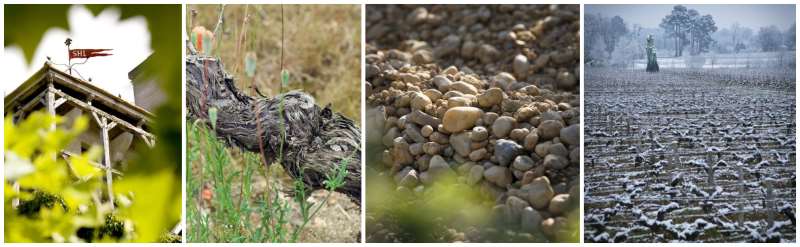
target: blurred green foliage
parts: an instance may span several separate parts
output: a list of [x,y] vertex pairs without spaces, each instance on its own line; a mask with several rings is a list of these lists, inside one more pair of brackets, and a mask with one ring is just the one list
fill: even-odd
[[566,230],[567,234],[550,240],[540,233],[532,234],[533,238],[524,238],[510,237],[505,230],[518,231],[517,226],[510,226],[499,222],[493,214],[492,209],[496,202],[481,192],[479,187],[469,186],[459,181],[455,175],[438,177],[436,182],[425,187],[424,193],[403,188],[399,189],[391,177],[380,172],[385,167],[380,159],[383,145],[379,143],[367,143],[366,193],[367,217],[366,233],[370,242],[389,242],[393,241],[427,243],[461,241],[455,232],[468,232],[470,228],[477,229],[480,239],[492,242],[566,242],[575,243],[579,242],[579,218],[580,212],[577,207],[565,215],[570,223]]
[[[124,177],[115,181],[114,190],[123,198],[129,198],[133,203],[129,207],[119,208],[117,214],[129,216],[136,228],[135,235],[125,240],[139,242],[157,242],[165,231],[169,231],[180,221],[181,209],[181,117],[182,113],[181,92],[182,54],[181,31],[181,6],[176,4],[142,5],[85,5],[95,15],[108,8],[119,9],[122,20],[140,15],[146,19],[151,36],[151,47],[154,52],[149,62],[144,64],[141,73],[142,81],[152,79],[158,82],[167,100],[154,111],[155,117],[149,128],[156,137],[156,146],[152,149],[146,146],[134,147],[137,151],[130,162],[129,169],[125,171]],[[72,5],[32,5],[6,4],[5,9],[5,23],[15,25],[5,29],[4,46],[19,45],[25,56],[29,63],[44,33],[51,28],[59,28],[68,29],[67,11]],[[9,223],[6,216],[6,229],[10,226],[31,231],[29,234],[38,234],[49,228],[58,229],[61,225],[43,226],[44,222],[28,221]],[[60,175],[51,173],[50,177],[35,177],[26,176],[26,179],[47,185],[64,179],[51,177]],[[47,209],[40,213],[48,215],[55,214],[62,215],[66,213],[53,209]],[[6,134],[5,140],[28,142],[30,138],[15,138]],[[49,140],[42,141],[45,146],[64,146]],[[52,241],[57,239],[33,238],[25,238],[30,241]],[[26,228],[30,224],[37,225],[42,231]],[[43,191],[50,191],[57,185],[43,186]],[[10,236],[6,230],[6,239],[13,239],[18,236]],[[68,205],[77,205],[70,202],[68,197],[64,197]],[[72,224],[66,221],[58,224]],[[11,204],[6,203],[7,210]],[[18,153],[22,157],[28,157]]]
[[[51,242],[80,241],[77,234],[79,228],[98,228],[103,226],[105,216],[111,214],[110,205],[99,203],[95,199],[103,184],[100,170],[89,163],[98,161],[100,152],[92,151],[71,157],[66,160],[59,158],[61,150],[88,127],[88,120],[83,117],[75,119],[72,130],[60,129],[51,129],[51,125],[60,123],[64,120],[59,116],[52,116],[43,112],[34,112],[25,120],[17,124],[13,123],[11,113],[4,119],[4,147],[5,153],[4,168],[7,172],[4,181],[4,209],[5,237],[7,242]],[[13,200],[19,200],[19,205],[15,210],[12,206]],[[17,192],[12,186],[16,182],[21,189]]]

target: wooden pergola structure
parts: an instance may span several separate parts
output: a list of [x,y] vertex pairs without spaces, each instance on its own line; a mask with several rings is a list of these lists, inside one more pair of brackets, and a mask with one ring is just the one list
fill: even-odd
[[[112,188],[113,180],[113,173],[118,173],[112,167],[110,141],[123,134],[129,133],[140,139],[151,148],[155,145],[155,136],[148,130],[154,116],[149,111],[108,92],[84,80],[77,78],[55,68],[47,61],[43,67],[13,91],[5,96],[5,114],[12,114],[15,122],[25,118],[29,113],[45,108],[52,115],[65,115],[77,109],[83,114],[90,114],[98,127],[101,144],[104,150],[103,164],[92,164],[105,171],[108,197],[111,203],[115,200]],[[62,157],[68,157],[74,153],[62,150]],[[50,127],[55,129],[55,123]],[[19,188],[15,184],[15,190]]]

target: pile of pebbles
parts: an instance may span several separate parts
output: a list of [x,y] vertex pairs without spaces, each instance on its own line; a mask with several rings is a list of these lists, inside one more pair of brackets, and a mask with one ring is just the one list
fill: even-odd
[[444,5],[369,5],[367,9],[366,87],[369,143],[384,146],[381,158],[384,167],[368,164],[395,182],[398,193],[411,193],[424,201],[426,188],[448,176],[455,177],[457,183],[474,187],[494,203],[492,210],[496,223],[520,233],[544,236],[555,241],[566,232],[569,224],[577,225],[578,217],[567,217],[567,212],[577,207],[579,200],[580,151],[579,48],[579,5]]

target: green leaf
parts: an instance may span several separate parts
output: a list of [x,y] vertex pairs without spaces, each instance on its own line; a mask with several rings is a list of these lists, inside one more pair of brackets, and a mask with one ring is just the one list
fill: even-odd
[[93,146],[88,152],[80,155],[70,156],[70,165],[72,169],[73,174],[77,177],[82,181],[86,181],[101,173],[102,170],[90,164],[90,161],[95,159],[100,156],[101,152],[100,148],[97,146]]
[[132,176],[127,176],[114,182],[114,190],[119,193],[127,193],[133,202],[129,208],[120,208],[124,216],[128,216],[135,223],[134,228],[138,237],[133,241],[140,242],[153,242],[157,241],[161,234],[170,229],[178,222],[181,214],[181,198],[180,193],[181,185],[181,181],[175,179],[171,171],[163,169],[160,171],[148,174],[140,174]]

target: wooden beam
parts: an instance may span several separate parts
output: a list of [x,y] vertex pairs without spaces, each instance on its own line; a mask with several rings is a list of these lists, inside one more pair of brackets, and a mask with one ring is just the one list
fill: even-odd
[[55,108],[57,108],[61,105],[66,102],[66,99],[62,98],[60,98],[56,100],[55,103]]
[[39,94],[29,101],[22,105],[19,105],[15,108],[17,108],[15,112],[13,112],[14,116],[14,120],[16,123],[16,120],[21,119],[28,115],[28,113],[32,111],[32,109],[41,104],[46,106],[46,101],[45,103],[44,99],[46,96],[46,90],[39,93]]
[[85,102],[79,100],[58,90],[56,90],[55,94],[66,99],[70,102],[78,107],[91,112],[100,116],[105,117],[109,120],[118,124],[123,128],[132,132],[139,135],[147,136],[154,139],[154,136],[148,132],[125,121],[107,113]]
[[76,91],[85,93],[94,96],[94,100],[101,102],[109,107],[114,109],[124,114],[129,115],[136,119],[140,119],[144,118],[149,120],[152,116],[152,114],[146,110],[132,103],[117,97],[90,83],[71,76],[61,71],[55,70],[51,70],[50,73],[52,80],[59,82],[59,85]]

